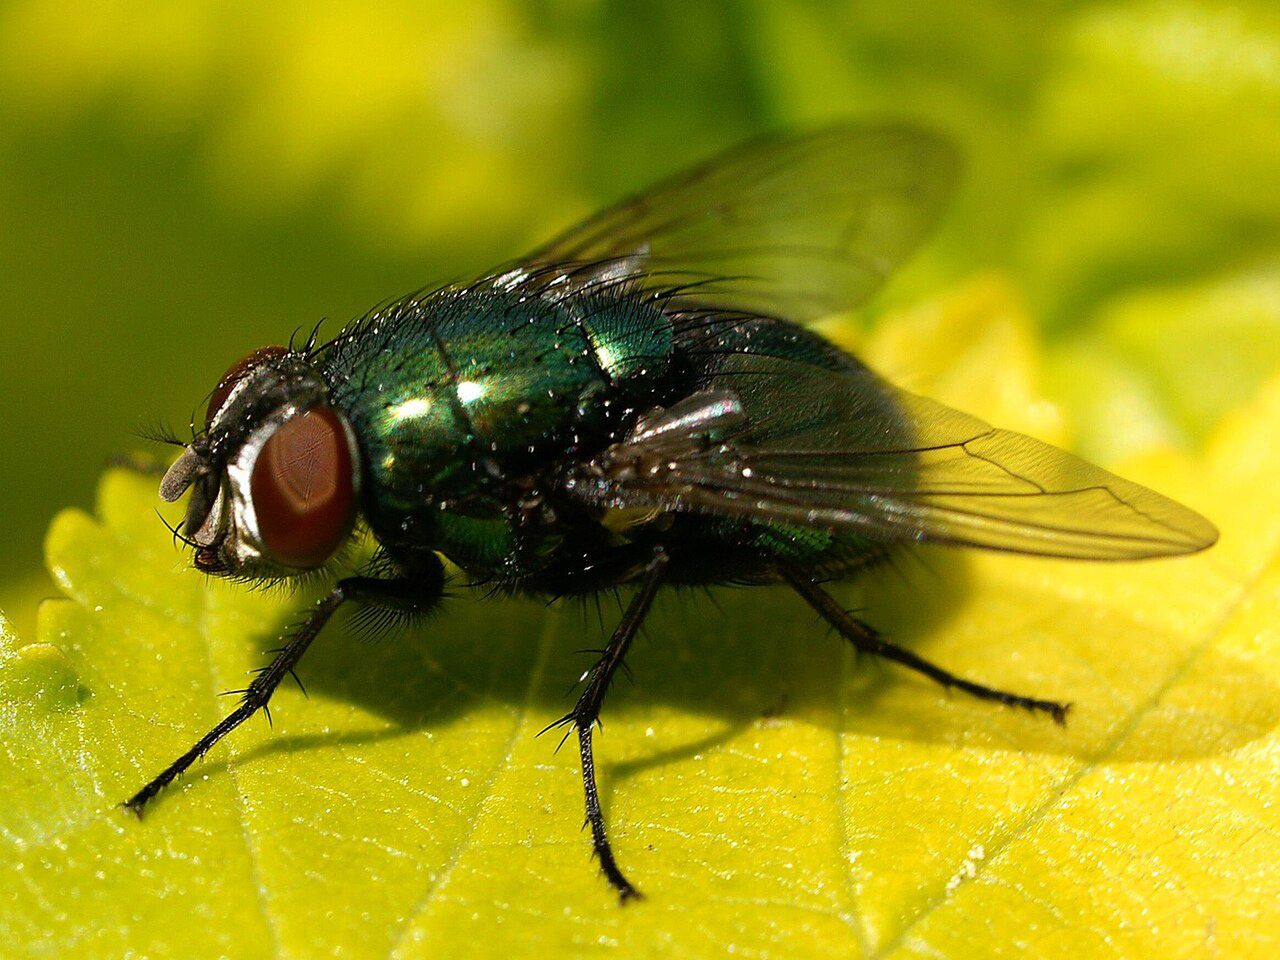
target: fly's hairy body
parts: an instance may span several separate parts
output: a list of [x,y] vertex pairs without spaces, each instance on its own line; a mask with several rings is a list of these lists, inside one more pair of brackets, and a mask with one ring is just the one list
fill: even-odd
[[702,392],[740,388],[731,360],[749,356],[767,368],[753,374],[783,382],[788,367],[799,364],[848,378],[851,388],[876,390],[879,381],[863,364],[811,332],[782,320],[675,308],[664,295],[631,291],[620,283],[577,300],[553,291],[529,293],[521,283],[488,280],[465,289],[443,291],[397,303],[352,326],[322,355],[334,405],[352,422],[362,453],[364,518],[391,557],[431,547],[448,557],[476,581],[553,594],[590,592],[634,579],[660,539],[671,558],[670,580],[681,583],[772,581],[779,560],[811,564],[830,576],[881,557],[892,541],[835,533],[784,521],[739,519],[645,508],[625,509],[577,504],[558,493],[571,472],[625,439],[643,415]]

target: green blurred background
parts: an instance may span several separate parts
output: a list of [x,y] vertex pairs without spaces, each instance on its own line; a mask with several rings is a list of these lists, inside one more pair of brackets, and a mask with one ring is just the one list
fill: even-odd
[[600,203],[753,132],[840,116],[914,117],[950,131],[968,154],[967,184],[938,238],[886,295],[891,302],[937,293],[979,271],[1005,273],[1050,343],[1049,387],[1076,415],[1081,450],[1108,461],[1154,440],[1193,446],[1280,365],[1280,4],[1181,0],[1101,2],[899,0],[883,3],[387,2],[29,1],[0,4],[0,605],[23,623],[41,585],[40,537],[60,506],[88,504],[101,466],[111,454],[139,446],[131,431],[159,417],[180,428],[220,372],[240,354],[326,316],[339,323],[383,298],[503,260]]

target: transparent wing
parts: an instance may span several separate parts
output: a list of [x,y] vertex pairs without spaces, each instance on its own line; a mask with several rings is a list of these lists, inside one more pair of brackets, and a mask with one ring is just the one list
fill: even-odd
[[625,278],[664,289],[692,287],[700,304],[806,321],[856,305],[869,297],[927,233],[954,187],[959,160],[949,142],[928,131],[905,126],[836,126],[802,134],[756,140],[674,177],[583,222],[530,255],[521,267],[503,276],[512,280],[569,278],[619,280]]
[[734,356],[709,389],[642,420],[631,435],[573,481],[578,494],[589,501],[614,506],[648,505],[746,518],[771,519],[852,532],[888,541],[929,541],[1056,557],[1103,560],[1127,560],[1191,553],[1213,544],[1218,533],[1206,519],[1168,498],[1025,435],[999,429],[935,402],[896,389],[861,366],[835,372],[775,357]]

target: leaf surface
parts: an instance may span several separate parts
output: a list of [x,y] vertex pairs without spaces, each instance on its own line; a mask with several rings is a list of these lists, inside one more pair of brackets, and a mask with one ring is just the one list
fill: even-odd
[[[614,687],[597,742],[604,798],[619,856],[648,899],[620,908],[588,857],[575,752],[534,735],[572,703],[571,685],[619,613],[611,597],[596,608],[456,598],[416,635],[365,643],[339,623],[324,634],[299,670],[310,696],[286,685],[273,702],[274,729],[256,720],[230,736],[140,823],[115,806],[231,708],[219,692],[241,686],[306,600],[206,581],[188,568],[154,515],[154,482],[116,471],[104,476],[95,515],[63,513],[48,534],[48,564],[66,597],[42,607],[36,642],[25,645],[0,624],[0,734],[5,802],[0,808],[0,941],[20,956],[239,958],[557,955],[695,956],[1272,956],[1280,948],[1276,729],[1280,719],[1280,450],[1258,438],[1280,436],[1280,382],[1222,424],[1203,459],[1151,448],[1124,472],[1202,510],[1222,527],[1221,545],[1197,557],[1148,564],[1093,565],[938,551],[913,556],[844,592],[874,624],[928,658],[986,683],[1075,702],[1068,728],[945,693],[923,679],[855,658],[785,591],[756,589],[664,597],[629,662],[636,680]],[[949,299],[889,320],[862,347],[889,374],[915,368],[924,380],[903,384],[1007,426],[1061,442],[1071,435],[1067,416],[1039,395],[1036,346],[1001,283],[982,280]]]

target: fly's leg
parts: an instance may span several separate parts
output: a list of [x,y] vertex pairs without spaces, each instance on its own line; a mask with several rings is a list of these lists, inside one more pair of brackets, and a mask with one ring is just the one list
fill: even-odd
[[641,896],[619,867],[607,837],[596,781],[592,742],[593,727],[598,723],[603,700],[615,672],[622,665],[630,644],[642,623],[665,576],[669,558],[660,548],[650,560],[638,590],[597,662],[588,673],[585,688],[572,711],[551,726],[571,726],[576,729],[579,745],[587,822],[591,829],[594,852],[608,881],[618,893],[623,902]]
[[425,609],[437,602],[443,594],[444,575],[437,559],[434,579],[428,567],[422,579],[379,579],[368,577],[350,577],[338,582],[330,594],[320,600],[304,621],[293,631],[270,664],[258,673],[243,694],[240,705],[123,805],[140,817],[150,801],[223,738],[259,710],[267,711],[270,699],[282,680],[293,673],[294,668],[310,645],[335,612],[347,601],[392,605],[402,608]]
[[1070,704],[1033,698],[988,687],[956,676],[909,651],[886,641],[873,628],[852,616],[809,576],[791,567],[783,567],[780,572],[788,584],[827,622],[859,650],[900,664],[918,672],[948,688],[958,689],[979,698],[1033,711],[1048,713],[1059,726],[1064,724]]
[[260,709],[266,709],[272,695],[283,678],[290,674],[303,654],[333,614],[349,597],[343,582],[337,585],[329,595],[320,601],[307,618],[289,638],[274,660],[256,676],[244,693],[241,704],[123,805],[141,817],[146,804],[224,737]]

